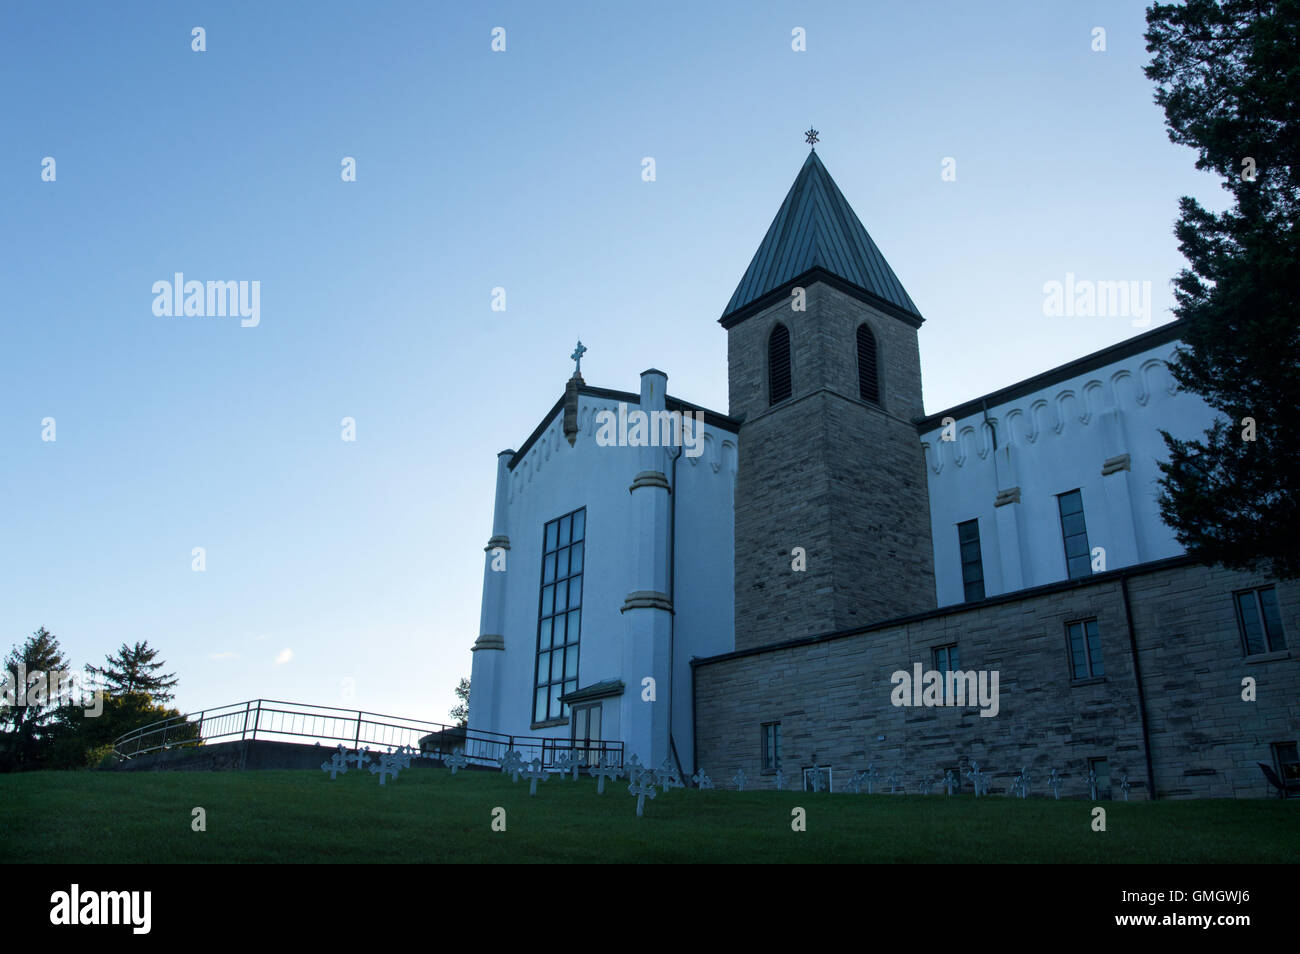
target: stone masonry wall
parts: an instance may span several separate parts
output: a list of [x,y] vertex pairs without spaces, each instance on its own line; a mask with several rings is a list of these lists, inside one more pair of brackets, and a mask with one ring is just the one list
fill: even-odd
[[[735,510],[735,595],[737,648],[747,648],[793,637],[829,632],[932,608],[935,604],[928,496],[924,460],[912,419],[921,413],[920,372],[915,329],[819,282],[808,287],[807,311],[795,312],[783,301],[729,329],[730,413],[746,415],[740,434]],[[777,320],[787,324],[791,337],[793,397],[774,409],[767,406],[767,341]],[[858,400],[856,328],[864,320],[872,324],[878,342],[883,408]],[[807,570],[792,571],[792,549],[799,546],[807,552]]]
[[[1269,743],[1296,740],[1300,731],[1300,584],[1276,584],[1290,652],[1245,660],[1231,595],[1235,590],[1269,583],[1264,577],[1185,564],[1121,571],[883,625],[856,635],[810,641],[801,645],[701,661],[695,668],[697,763],[725,785],[741,767],[759,788],[773,784],[760,771],[761,723],[779,721],[782,726],[782,767],[790,780],[810,765],[831,766],[833,791],[842,791],[851,774],[874,763],[881,783],[896,768],[907,791],[915,793],[923,776],[939,779],[950,768],[961,773],[963,791],[972,791],[966,773],[973,759],[991,776],[992,793],[1003,792],[1023,765],[1034,779],[1030,794],[1048,795],[1045,782],[1053,767],[1066,777],[1061,796],[1087,797],[1088,758],[1107,758],[1115,798],[1121,773],[1127,772],[1134,800],[1149,797],[1138,695],[1122,589],[1126,575],[1145,693],[1152,761],[1158,797],[1268,795],[1257,761],[1272,763]],[[931,670],[933,647],[957,643],[961,670],[998,670],[1000,713],[982,718],[978,709],[894,707],[890,674],[918,663]],[[1100,679],[1072,681],[1067,653],[1066,622],[1096,617],[1106,675]],[[1258,702],[1241,702],[1241,679],[1252,674],[1260,684]]]
[[[1262,576],[1216,568],[1190,568],[1181,572],[1144,575],[1130,580],[1129,587],[1147,702],[1154,769],[1160,797],[1262,797],[1269,792],[1257,762],[1272,765],[1270,743],[1300,741],[1300,583],[1275,584],[1287,651],[1249,657],[1245,656],[1232,593],[1272,583]],[[1257,700],[1250,703],[1242,699],[1244,677],[1255,679]]]

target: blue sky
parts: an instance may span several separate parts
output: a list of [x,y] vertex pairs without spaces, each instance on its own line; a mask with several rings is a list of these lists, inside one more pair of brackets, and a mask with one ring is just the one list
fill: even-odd
[[[801,131],[820,129],[819,154],[927,320],[920,336],[927,412],[937,411],[1138,333],[1127,317],[1044,317],[1043,283],[1078,278],[1151,281],[1155,326],[1170,319],[1170,280],[1182,266],[1171,230],[1182,193],[1222,208],[1218,184],[1192,168],[1193,153],[1170,144],[1146,77],[1141,3],[660,3],[654,4],[8,3],[1,8],[0,264],[6,303],[0,329],[0,625],[5,650],[43,624],[57,634],[77,667],[138,638],[157,646],[181,679],[176,704],[186,711],[260,696],[444,720],[477,633],[484,544],[490,535],[495,453],[521,444],[561,392],[580,336],[588,384],[633,391],[645,367],[665,369],[675,396],[726,411],[726,333],[715,323],[807,154]],[[261,320],[155,317],[152,284],[178,272],[190,279],[260,281]],[[357,182],[340,180],[342,157],[356,158]],[[191,51],[192,27],[205,27],[207,52]],[[506,28],[506,52],[491,51],[491,29]],[[341,418],[356,419],[356,442],[341,441]],[[1106,28],[1106,52],[1091,50],[1093,27]],[[206,572],[190,569],[195,546],[206,548]],[[956,181],[940,179],[943,157],[956,159]],[[506,311],[490,309],[495,286],[506,288]],[[793,28],[806,30],[807,51],[791,50]],[[57,161],[55,182],[40,178],[45,156]],[[56,441],[41,441],[45,417],[56,419]],[[641,178],[645,156],[655,158],[656,181]]]

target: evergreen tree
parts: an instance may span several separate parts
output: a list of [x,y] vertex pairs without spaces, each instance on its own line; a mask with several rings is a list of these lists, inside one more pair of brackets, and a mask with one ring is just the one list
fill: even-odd
[[169,690],[179,682],[174,673],[157,673],[164,665],[163,661],[154,661],[160,651],[151,647],[144,641],[129,647],[124,643],[116,654],[106,656],[107,666],[102,668],[90,666],[89,669],[104,681],[104,688],[112,695],[124,695],[128,693],[145,693],[156,703],[163,703],[171,700],[174,696]]
[[1300,413],[1299,250],[1296,222],[1300,204],[1300,55],[1300,0],[1189,0],[1181,5],[1156,3],[1147,10],[1147,49],[1154,54],[1145,74],[1157,84],[1156,101],[1164,110],[1171,140],[1197,150],[1196,168],[1217,173],[1233,202],[1222,214],[1209,211],[1192,198],[1182,197],[1175,233],[1189,265],[1174,282],[1183,346],[1170,368],[1181,389],[1197,394],[1222,415],[1201,439],[1183,440],[1161,431],[1171,456],[1162,466],[1160,509],[1182,545],[1203,563],[1267,570],[1277,577],[1297,578],[1300,568],[1300,459],[1292,451],[1289,433]]
[[[59,699],[50,697],[48,674],[66,671],[69,664],[64,656],[57,637],[42,626],[20,646],[13,647],[5,660],[7,686],[11,684],[14,701],[0,700],[0,726],[8,737],[0,762],[0,766],[7,770],[32,767],[39,763],[43,752],[47,750],[52,740],[49,730],[51,721],[58,710]],[[39,672],[41,679],[33,681],[32,677]]]

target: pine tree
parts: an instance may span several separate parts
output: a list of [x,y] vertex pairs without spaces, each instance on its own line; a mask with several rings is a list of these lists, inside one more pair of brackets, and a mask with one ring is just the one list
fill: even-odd
[[1171,141],[1197,149],[1196,168],[1217,173],[1233,202],[1224,213],[1211,213],[1191,197],[1182,197],[1175,233],[1189,265],[1174,282],[1183,346],[1170,368],[1181,389],[1199,395],[1221,415],[1201,439],[1184,440],[1161,431],[1170,454],[1162,469],[1160,509],[1181,544],[1203,563],[1269,571],[1277,577],[1300,577],[1300,461],[1293,451],[1290,432],[1300,413],[1300,251],[1296,222],[1300,204],[1300,56],[1300,0],[1188,0],[1184,5],[1154,4],[1147,12],[1147,49],[1155,55],[1145,74],[1157,84],[1156,102],[1164,109]]
[[129,647],[124,643],[116,654],[106,656],[107,666],[102,668],[90,666],[88,668],[103,679],[106,691],[113,695],[123,695],[129,693],[145,693],[156,703],[162,703],[172,700],[173,694],[169,690],[179,682],[174,673],[156,674],[165,664],[161,660],[154,662],[159,650],[150,648],[146,640]]
[[[49,697],[48,678],[41,678],[40,685],[45,688],[38,693],[36,686],[19,685],[15,682],[12,688],[14,704],[0,704],[0,725],[9,736],[4,757],[4,766],[9,769],[28,767],[39,761],[39,756],[47,741],[45,731],[58,709],[58,699]],[[39,673],[46,677],[50,674],[66,671],[69,664],[64,656],[57,637],[42,626],[20,646],[13,647],[4,662],[10,680],[27,683],[34,674]]]

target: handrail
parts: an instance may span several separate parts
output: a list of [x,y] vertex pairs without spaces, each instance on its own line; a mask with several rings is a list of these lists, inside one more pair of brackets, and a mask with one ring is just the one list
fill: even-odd
[[[156,751],[200,745],[219,740],[257,741],[259,731],[263,737],[311,738],[343,743],[357,749],[363,745],[418,746],[423,739],[448,733],[452,745],[459,745],[468,760],[492,764],[508,751],[534,752],[546,766],[554,765],[558,752],[574,752],[582,765],[607,756],[622,765],[623,742],[593,740],[577,744],[571,739],[556,737],[525,737],[339,707],[311,705],[280,700],[256,699],[170,717],[120,735],[113,743],[114,756],[123,761]],[[440,753],[449,751],[438,738],[429,752]]]

